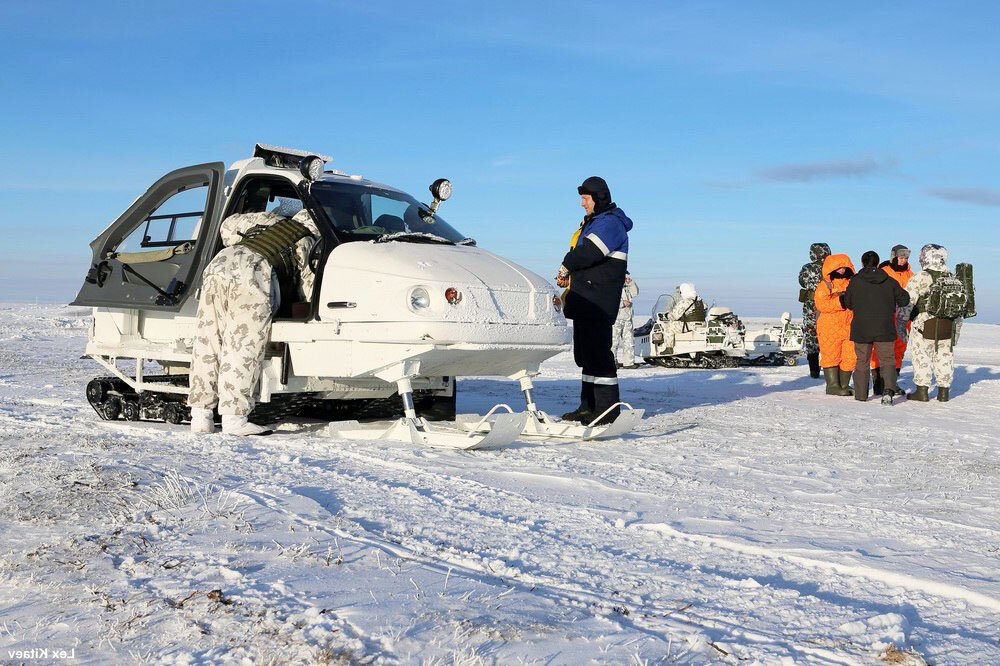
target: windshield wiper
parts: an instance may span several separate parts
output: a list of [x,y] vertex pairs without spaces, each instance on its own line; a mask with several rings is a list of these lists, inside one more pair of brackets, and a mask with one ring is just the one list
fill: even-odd
[[475,239],[470,237],[466,237],[457,243],[458,245],[467,246],[474,246],[477,244]]
[[436,243],[454,245],[454,242],[438,235],[424,232],[395,232],[397,233],[384,234],[376,238],[373,242],[380,243],[394,241],[398,240],[403,241],[429,243]]

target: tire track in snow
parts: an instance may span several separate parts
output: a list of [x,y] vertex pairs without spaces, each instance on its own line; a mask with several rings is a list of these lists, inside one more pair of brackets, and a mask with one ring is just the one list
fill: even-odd
[[862,564],[846,564],[796,555],[749,544],[745,544],[718,537],[685,533],[663,523],[636,524],[635,527],[659,533],[669,537],[718,547],[745,554],[755,555],[768,559],[789,562],[805,567],[827,569],[847,576],[868,578],[880,583],[899,586],[912,591],[918,591],[930,596],[962,601],[1000,613],[1000,600],[962,587],[925,579],[867,566]]

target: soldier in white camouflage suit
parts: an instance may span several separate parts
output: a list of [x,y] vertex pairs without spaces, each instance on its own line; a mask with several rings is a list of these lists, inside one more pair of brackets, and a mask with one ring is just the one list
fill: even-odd
[[691,283],[682,283],[676,288],[673,298],[673,303],[667,315],[668,322],[665,328],[665,332],[669,339],[667,346],[673,349],[677,333],[685,332],[685,328],[690,329],[690,324],[699,319],[704,322],[705,313],[703,303],[699,311],[697,304],[699,300],[695,286]]
[[[309,212],[302,210],[290,218],[265,212],[232,215],[223,221],[220,235],[225,246],[204,270],[199,304],[197,333],[194,342],[188,402],[192,411],[191,428],[192,432],[210,432],[214,430],[213,409],[218,407],[224,434],[251,435],[267,432],[264,428],[248,422],[247,418],[254,405],[253,395],[259,378],[271,322],[281,300],[279,284],[282,280],[271,260],[294,273],[298,288],[298,301],[311,298],[314,279],[308,258],[319,232]],[[287,262],[282,261],[274,251],[283,246]]]
[[822,267],[825,258],[831,254],[830,246],[825,243],[812,243],[809,252],[810,262],[802,266],[799,273],[799,282],[802,289],[810,292],[804,300],[800,299],[803,303],[803,350],[806,354],[810,369],[810,375],[814,378],[819,378],[820,374],[819,355],[819,347],[816,324],[818,315],[812,294],[822,279]]
[[[945,247],[935,244],[927,244],[920,251],[919,262],[922,270],[911,277],[906,288],[910,298],[910,304],[898,321],[906,322],[913,307],[918,310],[913,322],[909,346],[914,372],[915,391],[907,395],[909,400],[927,401],[932,378],[936,378],[938,389],[937,400],[947,402],[954,374],[953,344],[957,343],[962,323],[961,317],[953,320],[954,332],[951,340],[926,340],[921,333],[924,323],[934,317],[929,312],[921,311],[920,299],[928,294],[934,278],[931,272],[951,274],[947,266],[948,251]],[[901,337],[906,335],[905,326],[898,326],[897,332]]]
[[613,335],[612,348],[617,358],[620,349],[622,353],[622,360],[618,363],[618,367],[633,368],[639,367],[635,364],[634,327],[634,314],[633,303],[639,292],[637,285],[633,279],[626,274],[623,286],[618,314],[612,330]]

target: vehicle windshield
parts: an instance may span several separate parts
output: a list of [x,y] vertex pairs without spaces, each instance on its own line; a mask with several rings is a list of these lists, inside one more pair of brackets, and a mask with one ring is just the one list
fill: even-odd
[[652,315],[651,315],[654,320],[657,318],[657,314],[662,313],[666,314],[671,310],[675,302],[675,298],[674,294],[662,294],[657,300],[653,308]]
[[313,183],[311,193],[318,201],[334,225],[337,236],[342,242],[381,240],[394,240],[412,242],[445,242],[470,244],[471,240],[456,230],[436,214],[431,214],[427,207],[408,195],[400,192],[366,185],[323,182]]

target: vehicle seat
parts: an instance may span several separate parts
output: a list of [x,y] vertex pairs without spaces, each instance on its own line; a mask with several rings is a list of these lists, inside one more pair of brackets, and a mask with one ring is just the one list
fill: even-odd
[[406,231],[405,225],[403,219],[398,216],[389,214],[382,214],[374,221],[374,225],[385,229],[386,233],[394,233]]

